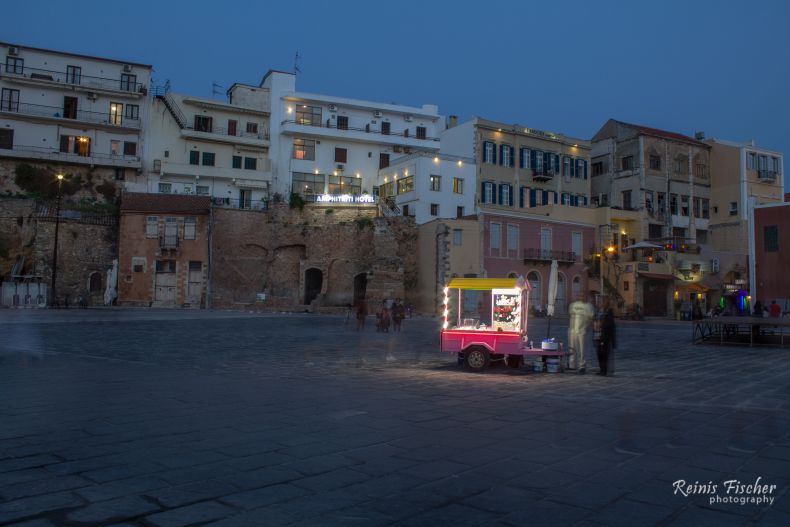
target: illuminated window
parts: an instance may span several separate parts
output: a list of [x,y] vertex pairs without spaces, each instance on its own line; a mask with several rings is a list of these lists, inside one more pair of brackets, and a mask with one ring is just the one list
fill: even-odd
[[321,107],[304,105],[296,105],[296,123],[302,125],[317,126],[321,126],[322,112]]
[[120,125],[122,124],[123,108],[123,104],[114,102],[111,102],[110,105],[109,124]]
[[441,189],[441,176],[437,175],[431,175],[430,178],[430,189],[433,191],[440,191]]
[[315,141],[306,139],[296,138],[294,140],[294,146],[293,155],[294,159],[307,160],[315,160]]
[[464,181],[463,178],[454,178],[453,183],[453,192],[459,194],[463,194],[463,185]]
[[294,172],[292,176],[292,192],[303,195],[324,194],[325,190],[325,175],[321,174]]
[[414,189],[414,176],[410,176],[404,178],[397,181],[397,194],[401,194],[413,191]]

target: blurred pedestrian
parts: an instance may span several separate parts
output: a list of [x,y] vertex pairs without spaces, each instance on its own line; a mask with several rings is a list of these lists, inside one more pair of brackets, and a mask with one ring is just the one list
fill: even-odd
[[613,362],[613,349],[616,348],[616,330],[614,313],[612,307],[606,307],[601,322],[600,338],[597,352],[600,371],[597,374],[605,376],[614,373]]
[[405,309],[402,303],[400,298],[396,298],[391,310],[391,314],[393,325],[393,329],[396,333],[401,331],[401,325],[402,321],[405,317]]
[[775,318],[779,318],[781,315],[781,307],[777,304],[776,300],[772,300],[769,310],[770,317]]
[[365,320],[368,314],[367,305],[365,300],[361,298],[358,302],[356,307],[357,331],[364,330]]
[[578,373],[582,374],[586,372],[585,343],[589,324],[593,317],[594,311],[592,304],[581,299],[579,299],[570,304],[569,309],[568,349],[569,353],[569,369],[574,369],[578,368]]

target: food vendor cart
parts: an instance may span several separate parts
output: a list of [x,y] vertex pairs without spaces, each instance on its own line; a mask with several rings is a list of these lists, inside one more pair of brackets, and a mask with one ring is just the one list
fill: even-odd
[[523,277],[515,278],[452,278],[444,289],[443,320],[441,335],[441,352],[457,354],[459,363],[474,371],[482,371],[493,361],[503,361],[512,368],[523,366],[525,357],[549,357],[562,359],[564,353],[561,346],[552,340],[541,341],[539,348],[534,348],[527,335],[530,285]]

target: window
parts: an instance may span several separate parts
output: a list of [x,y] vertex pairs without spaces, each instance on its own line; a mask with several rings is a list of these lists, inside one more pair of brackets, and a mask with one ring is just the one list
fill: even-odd
[[708,178],[707,167],[706,165],[701,163],[697,163],[695,166],[695,175],[700,178]]
[[708,231],[703,229],[697,229],[696,232],[696,240],[698,244],[704,244],[708,243]]
[[757,168],[756,165],[756,154],[753,152],[749,152],[747,156],[747,169],[754,170]]
[[763,155],[760,155],[758,159],[759,164],[758,166],[759,170],[766,170],[767,166],[767,156]]
[[402,214],[404,217],[408,217],[409,215],[409,205],[407,204],[402,206]]
[[540,151],[533,151],[535,161],[534,165],[534,169],[537,174],[542,174],[544,170],[544,153]]
[[202,165],[207,166],[214,166],[215,164],[215,154],[210,152],[203,152],[202,155]]
[[125,111],[125,118],[132,120],[139,120],[139,105],[127,104]]
[[457,178],[457,177],[453,179],[453,192],[457,194],[463,194],[463,185],[464,181],[463,178]]
[[159,193],[171,193],[172,187],[173,186],[169,183],[159,183],[158,185],[158,189]]
[[566,180],[571,178],[571,158],[567,157],[564,157],[563,162],[563,175],[565,176]]
[[238,156],[234,155],[233,157],[232,155],[232,168],[237,169],[241,169],[242,165],[242,156]]
[[764,226],[764,246],[766,252],[779,252],[779,248],[778,225],[772,225],[770,226]]
[[596,162],[592,164],[592,176],[598,176],[603,175],[604,171],[604,166],[603,162]]
[[396,184],[397,188],[397,194],[402,194],[408,192],[414,191],[414,176],[409,176],[399,180],[398,180]]
[[244,169],[249,170],[256,170],[257,168],[257,158],[249,157],[245,157],[244,160]]
[[490,223],[490,248],[493,250],[499,250],[501,247],[501,225],[498,223]]
[[772,158],[773,162],[773,166],[772,170],[774,170],[777,174],[781,174],[780,158],[774,157]]
[[209,195],[210,190],[209,186],[205,186],[197,185],[196,188],[196,194],[199,195]]
[[540,232],[541,255],[543,259],[551,259],[552,243],[552,229],[543,227]]
[[430,207],[430,214],[433,216],[438,216],[439,214],[439,205],[431,202]]
[[328,178],[328,184],[327,193],[332,195],[351,194],[361,194],[361,180],[358,178],[347,176],[330,175]]
[[132,271],[136,273],[144,272],[146,264],[146,259],[143,257],[132,257]]
[[334,160],[338,163],[346,163],[347,161],[347,149],[345,148],[337,148],[336,146],[335,151]]
[[677,159],[675,162],[675,173],[681,175],[686,174],[686,172],[688,164],[688,160],[686,159]]
[[258,133],[258,123],[254,122],[247,122],[246,125],[246,132],[249,134],[257,135]]
[[730,207],[729,214],[730,216],[734,216],[738,214],[738,203],[736,202],[730,202]]
[[495,155],[495,144],[491,142],[484,142],[483,147],[483,163],[493,164],[496,162]]
[[699,198],[694,198],[692,208],[693,212],[693,216],[696,218],[700,218],[701,216],[701,199]]
[[60,140],[60,152],[67,153],[72,153],[82,157],[86,157],[90,156],[90,150],[91,142],[90,138],[82,136],[75,136],[61,135]]
[[661,168],[661,157],[656,155],[650,155],[649,158],[649,168],[653,170],[660,170]]
[[189,164],[194,165],[199,165],[199,161],[200,153],[194,150],[189,152]]
[[500,184],[500,194],[499,198],[500,205],[510,205],[512,200],[511,185],[507,184]]
[[658,192],[660,193],[657,193],[657,209],[659,213],[664,213],[666,209],[666,194],[662,192]]
[[426,139],[426,128],[421,126],[417,126],[416,129],[416,138],[419,139]]
[[183,193],[186,194],[192,194],[193,190],[193,185],[191,184],[184,184],[183,187]]
[[390,163],[390,155],[387,153],[380,153],[379,158],[379,169],[385,168],[389,167]]
[[124,141],[124,155],[127,156],[136,156],[137,154],[137,142]]
[[458,246],[462,245],[462,229],[454,229],[453,232],[453,245]]
[[122,143],[118,140],[111,140],[111,155],[116,156],[114,155],[119,155],[121,154],[120,143]]
[[194,131],[211,132],[212,130],[212,117],[196,115],[194,118]]
[[440,191],[441,189],[441,176],[435,175],[431,175],[430,178],[430,189],[433,191]]
[[633,156],[626,156],[622,158],[621,159],[621,166],[622,170],[632,170],[634,167],[633,160]]
[[624,281],[623,284],[623,289],[624,291],[628,291],[629,289],[629,281]]
[[296,138],[294,140],[294,150],[293,155],[294,159],[307,160],[315,160],[315,141],[306,139]]
[[631,210],[632,208],[632,204],[631,200],[632,192],[631,190],[627,190],[622,192],[622,205],[625,210]]
[[572,232],[572,251],[574,256],[574,260],[580,259],[582,254],[583,240],[583,232]]
[[482,202],[490,204],[494,202],[494,184],[490,182],[483,182],[483,189]]
[[292,176],[292,191],[304,195],[323,194],[325,190],[325,174],[319,174],[294,172]]
[[16,74],[24,74],[24,59],[16,57],[7,56],[6,63],[6,72]]
[[156,273],[176,273],[176,260],[156,260]]
[[529,149],[522,147],[520,150],[520,168],[529,169],[530,167],[530,153]]
[[121,90],[126,91],[137,91],[136,75],[126,74],[121,74]]
[[237,134],[237,122],[238,121],[229,119],[228,122],[228,127],[227,131],[228,135],[232,136],[236,136]]
[[518,251],[519,241],[519,228],[517,225],[507,224],[507,247],[508,251]]
[[78,103],[78,98],[76,97],[64,96],[63,113],[63,118],[73,119],[77,119]]
[[675,215],[679,214],[678,213],[678,198],[677,194],[671,194],[670,197],[670,214]]
[[346,116],[337,116],[337,129],[348,130],[349,124],[348,117]]
[[12,89],[2,88],[2,97],[0,100],[0,110],[5,111],[19,112],[19,97],[20,91],[17,89]]
[[681,196],[681,216],[689,216],[689,196]]
[[701,201],[702,213],[702,218],[705,219],[709,219],[710,215],[710,211],[709,200],[707,199],[702,199]]
[[391,122],[383,121],[381,124],[381,134],[386,135],[390,135],[391,126]]
[[302,125],[317,126],[321,126],[322,112],[322,107],[302,105],[297,105],[296,110],[296,123]]
[[501,153],[500,156],[500,161],[502,166],[508,167],[512,166],[512,146],[504,144],[500,146]]
[[114,102],[110,102],[109,119],[109,124],[120,125],[122,124],[123,108],[123,104]]
[[[146,216],[146,238],[157,238],[159,234],[158,220],[158,216]],[[160,185],[160,193],[161,191],[161,184]]]
[[654,211],[653,210],[653,192],[651,191],[645,191],[645,208],[650,212]]
[[456,209],[456,218],[462,218],[464,215],[464,207],[462,206],[457,206]]
[[192,216],[193,217],[184,217],[184,240],[192,240],[196,239],[196,217]]

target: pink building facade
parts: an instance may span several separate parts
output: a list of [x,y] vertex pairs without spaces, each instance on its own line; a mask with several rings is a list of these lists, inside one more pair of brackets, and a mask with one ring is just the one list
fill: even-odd
[[492,278],[515,276],[524,276],[531,284],[530,307],[545,309],[547,302],[547,293],[552,259],[558,261],[558,286],[555,307],[555,315],[566,315],[568,305],[576,299],[584,297],[588,289],[588,266],[585,262],[593,254],[595,246],[595,227],[587,224],[566,222],[533,216],[484,213],[481,249],[486,276]]

